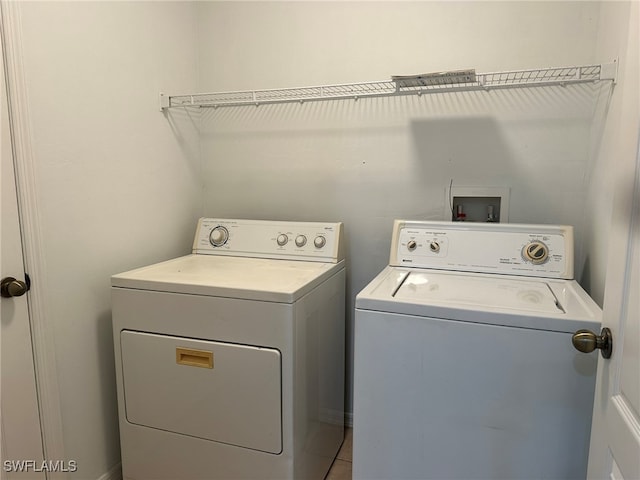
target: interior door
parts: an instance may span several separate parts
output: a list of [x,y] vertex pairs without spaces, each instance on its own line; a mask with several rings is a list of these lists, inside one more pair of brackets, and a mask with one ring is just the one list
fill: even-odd
[[640,148],[637,155],[635,186],[633,186],[630,234],[624,231],[617,234],[625,237],[622,242],[628,245],[621,249],[621,259],[627,261],[614,264],[610,263],[607,275],[607,289],[611,281],[614,289],[622,291],[621,301],[608,304],[609,296],[605,299],[603,325],[611,329],[613,336],[613,354],[609,360],[599,359],[588,474],[589,479],[620,479],[633,480],[640,479],[640,190]]
[[[43,447],[39,414],[28,307],[28,293],[20,296],[1,297],[1,343],[0,348],[1,392],[0,405],[2,461],[0,475],[3,480],[13,478],[45,479],[45,473],[35,471],[41,468],[43,457]],[[4,54],[0,72],[1,82],[1,144],[0,185],[1,201],[0,278],[12,277],[21,282],[26,281],[22,251],[13,160],[13,151],[7,97]],[[19,294],[19,284],[14,284],[7,293]],[[33,464],[17,463],[29,459]],[[0,47],[2,47],[2,35],[0,35]]]

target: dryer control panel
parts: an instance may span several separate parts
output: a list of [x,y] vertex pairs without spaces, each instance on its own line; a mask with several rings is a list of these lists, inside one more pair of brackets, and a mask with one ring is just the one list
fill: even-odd
[[193,254],[240,256],[260,258],[272,258],[337,263],[345,258],[342,243],[343,223],[269,221],[234,219],[201,218],[198,223],[193,249]]
[[573,227],[569,226],[488,223],[467,223],[395,220],[389,265],[485,273],[495,273],[537,277],[573,279]]

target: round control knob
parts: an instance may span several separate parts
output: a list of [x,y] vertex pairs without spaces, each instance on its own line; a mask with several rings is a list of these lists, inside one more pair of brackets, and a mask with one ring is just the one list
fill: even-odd
[[543,242],[537,241],[533,241],[526,245],[523,249],[523,257],[525,260],[537,265],[545,263],[548,259],[549,251],[547,246]]
[[297,247],[302,247],[306,244],[307,240],[306,236],[302,235],[298,235],[295,240],[295,243]]
[[436,241],[432,241],[430,244],[430,250],[434,253],[438,253],[440,250],[440,244]]
[[210,242],[212,246],[217,247],[223,246],[227,241],[229,237],[228,230],[223,226],[215,226],[211,231],[209,237]]
[[417,244],[416,241],[412,240],[410,240],[407,244],[407,248],[409,251],[413,251],[417,248]]
[[326,238],[323,236],[316,236],[314,240],[314,244],[316,248],[321,248],[325,246],[326,242]]
[[281,246],[283,246],[287,244],[289,239],[288,240],[288,236],[285,234],[279,234],[276,240],[278,245]]

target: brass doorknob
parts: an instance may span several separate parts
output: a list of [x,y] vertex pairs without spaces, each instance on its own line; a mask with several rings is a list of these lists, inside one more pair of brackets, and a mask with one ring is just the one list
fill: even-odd
[[613,344],[611,330],[605,327],[601,330],[601,334],[599,336],[587,329],[582,329],[575,332],[572,337],[573,346],[579,351],[585,353],[589,353],[597,349],[601,349],[601,355],[606,359],[611,357]]
[[16,279],[12,277],[6,277],[0,281],[0,295],[3,297],[15,297],[24,295],[29,289],[28,284],[22,281]]

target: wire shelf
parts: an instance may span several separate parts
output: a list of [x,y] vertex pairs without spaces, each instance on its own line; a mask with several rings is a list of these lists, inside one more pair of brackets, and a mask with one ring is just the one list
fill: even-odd
[[610,80],[615,83],[617,63],[608,64],[562,67],[475,74],[474,81],[422,85],[417,82],[385,81],[276,89],[222,92],[181,95],[170,95],[160,94],[161,109],[181,107],[202,107],[211,108],[252,105],[329,100],[408,95],[417,95],[461,91],[487,90],[501,88],[515,88],[572,84]]

